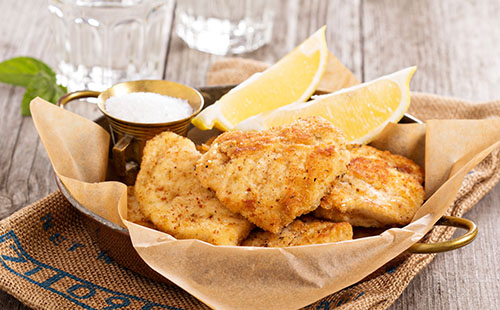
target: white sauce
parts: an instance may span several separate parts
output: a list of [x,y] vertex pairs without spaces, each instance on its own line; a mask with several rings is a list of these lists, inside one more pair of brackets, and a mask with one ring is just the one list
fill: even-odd
[[149,92],[135,92],[117,96],[113,96],[106,100],[105,105],[105,111],[112,116],[127,121],[141,123],[162,123],[182,119],[190,116],[193,112],[192,108],[189,104],[187,100]]

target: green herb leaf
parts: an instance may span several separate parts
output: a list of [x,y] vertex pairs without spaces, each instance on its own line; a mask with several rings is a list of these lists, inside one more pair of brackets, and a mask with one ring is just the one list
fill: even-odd
[[38,96],[50,102],[54,103],[58,102],[56,101],[67,92],[66,88],[57,84],[56,85],[55,76],[51,76],[44,71],[40,71],[35,75],[31,79],[31,81],[27,87],[21,105],[21,112],[23,116],[31,116],[30,112],[29,105],[32,99]]
[[31,57],[17,57],[4,61],[0,63],[0,82],[24,87],[28,87],[32,78],[40,72],[45,72],[49,77],[54,77],[54,82],[56,75],[54,71],[47,65],[41,61]]
[[0,63],[0,82],[27,88],[21,104],[21,112],[23,116],[30,116],[29,105],[32,99],[38,96],[50,102],[54,103],[67,92],[66,88],[56,83],[56,74],[50,67],[40,60],[30,57],[16,57]]

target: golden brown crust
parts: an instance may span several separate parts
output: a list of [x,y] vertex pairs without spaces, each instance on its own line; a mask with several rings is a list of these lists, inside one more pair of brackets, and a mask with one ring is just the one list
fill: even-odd
[[135,195],[143,212],[159,230],[166,232],[180,239],[194,238],[218,245],[238,245],[249,233],[253,225],[239,215],[230,211],[219,202],[213,193],[201,186],[194,174],[195,164],[201,155],[190,140],[170,132],[164,132],[147,142],[139,173],[135,185]]
[[254,230],[242,244],[244,246],[273,247],[280,247],[295,246],[315,244],[336,242],[353,239],[353,230],[351,225],[345,222],[341,223],[335,223],[328,221],[320,220],[309,217],[303,217],[294,220],[291,224],[283,229],[280,233],[276,234],[260,230]]
[[150,228],[154,228],[154,225],[147,218],[143,213],[135,197],[134,190],[134,186],[127,186],[127,220],[146,227]]
[[332,188],[329,194],[322,199],[321,206],[314,212],[315,216],[336,221],[346,221],[355,226],[374,227],[399,226],[408,224],[424,200],[424,190],[422,184],[424,175],[422,170],[419,166],[409,159],[399,155],[394,155],[387,151],[382,151],[369,146],[353,145],[349,147],[351,154],[351,160],[347,172]]
[[259,132],[247,132],[235,131],[222,134],[214,141],[210,150],[201,157],[196,166],[196,174],[202,185],[213,190],[221,202],[232,211],[239,213],[261,228],[274,233],[278,232],[300,215],[310,212],[319,207],[320,199],[326,194],[335,178],[346,172],[346,166],[349,160],[349,153],[346,149],[346,142],[341,131],[330,123],[318,116],[305,119],[300,119],[290,126],[278,127]]
[[214,136],[210,138],[205,142],[200,145],[196,145],[196,149],[202,154],[206,153],[210,148],[211,145],[217,137],[218,136]]

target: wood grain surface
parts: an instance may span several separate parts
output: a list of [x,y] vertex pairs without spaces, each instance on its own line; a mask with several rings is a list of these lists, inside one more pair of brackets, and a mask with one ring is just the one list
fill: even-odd
[[[274,62],[324,24],[328,26],[327,37],[329,49],[360,78],[365,81],[410,65],[418,65],[419,69],[411,84],[413,90],[482,101],[500,98],[500,1],[430,0],[355,0],[351,1],[305,0],[281,0],[275,21],[272,43],[244,56],[270,62]],[[410,284],[391,309],[500,309],[500,233],[497,223],[500,219],[500,187],[496,186],[466,217],[479,224],[479,234],[477,240],[467,247],[451,252],[439,254]],[[24,206],[45,196],[56,188],[50,163],[36,132],[31,117],[21,117],[20,104],[24,89],[0,84],[0,218],[6,217]],[[27,55],[39,58],[54,66],[56,60],[52,58],[52,40],[46,1],[26,0],[22,1],[0,1],[0,61],[16,56]],[[166,79],[197,86],[205,85],[205,73],[212,62],[220,57],[190,49],[171,31],[165,74]],[[15,299],[4,292],[0,292],[0,309],[28,309]],[[91,105],[74,106],[74,110],[92,119],[98,113]],[[172,19],[174,14],[174,6],[171,0]]]

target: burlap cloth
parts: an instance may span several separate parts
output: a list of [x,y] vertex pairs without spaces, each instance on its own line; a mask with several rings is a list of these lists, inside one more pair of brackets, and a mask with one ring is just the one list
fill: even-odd
[[[56,192],[26,207],[0,222],[0,287],[30,307],[38,309],[119,309],[203,309],[207,307],[183,290],[173,285],[155,282],[126,269],[118,264],[95,244],[84,227],[80,216],[65,199],[60,192]],[[306,309],[386,309],[395,301],[419,271],[432,261],[435,255],[417,255],[403,254],[361,282],[329,296],[310,305]],[[423,120],[441,118],[467,118],[476,119],[500,116],[500,101],[481,103],[473,103],[461,100],[425,94],[413,93],[410,113]],[[461,216],[475,205],[500,179],[500,150],[496,150],[483,161],[466,177],[454,203],[446,213],[455,216]],[[234,83],[256,71],[262,70],[265,66],[258,63],[231,59],[229,71],[221,75],[221,66],[227,70],[228,62],[218,63],[208,75],[208,84],[215,84],[224,75],[229,74],[235,78],[230,82]],[[439,227],[426,236],[425,241],[438,242],[451,238],[454,229]]]

